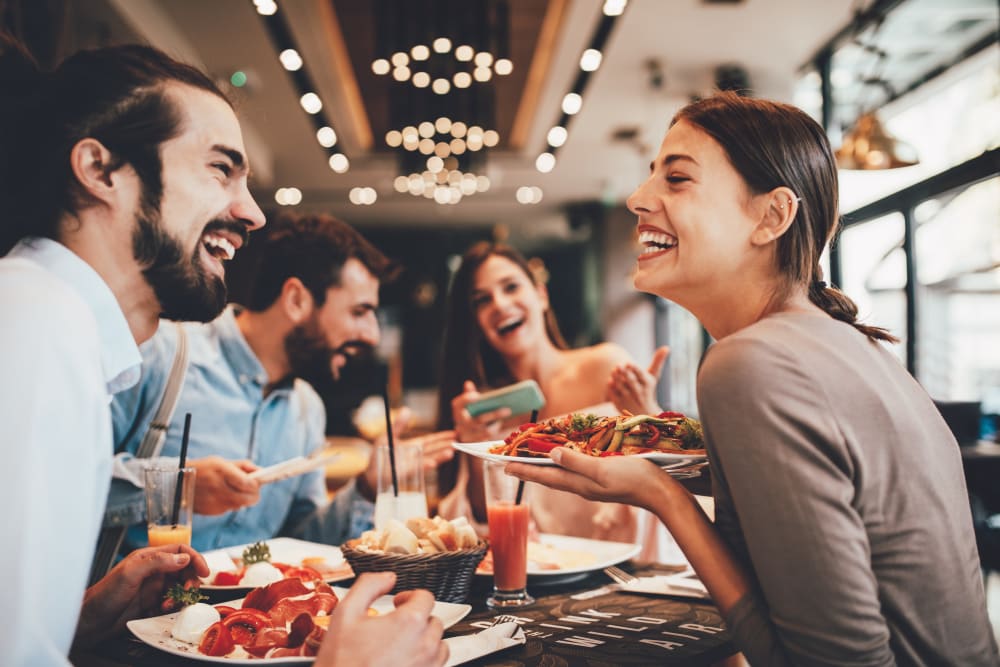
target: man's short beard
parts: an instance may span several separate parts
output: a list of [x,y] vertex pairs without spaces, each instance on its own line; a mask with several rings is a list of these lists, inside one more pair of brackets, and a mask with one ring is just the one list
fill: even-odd
[[291,376],[305,379],[312,384],[327,384],[336,380],[331,365],[335,350],[330,349],[319,327],[318,319],[314,316],[304,323],[296,326],[285,336],[284,345],[289,364]]
[[179,241],[168,234],[163,228],[159,211],[144,197],[136,218],[136,225],[133,235],[133,255],[140,265],[146,281],[151,287],[161,306],[161,316],[170,320],[207,322],[216,318],[226,305],[227,289],[223,280],[207,273],[200,259],[200,240],[189,260],[185,258],[184,249]]

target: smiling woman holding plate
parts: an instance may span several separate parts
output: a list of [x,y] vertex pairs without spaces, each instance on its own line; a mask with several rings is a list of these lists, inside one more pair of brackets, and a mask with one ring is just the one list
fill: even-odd
[[562,468],[508,463],[508,473],[595,499],[629,503],[650,509],[668,526],[726,619],[734,640],[753,664],[998,664],[1000,660],[989,623],[958,446],[930,398],[882,343],[895,340],[886,331],[857,322],[855,304],[821,279],[820,255],[838,227],[837,170],[824,130],[802,111],[790,106],[725,93],[690,104],[677,114],[651,167],[651,176],[629,199],[643,247],[635,276],[635,287],[674,301],[694,313],[717,342],[707,352],[698,374],[698,400],[715,487],[716,521],[713,526],[684,487],[649,462],[633,457],[596,458],[558,447],[550,455]]

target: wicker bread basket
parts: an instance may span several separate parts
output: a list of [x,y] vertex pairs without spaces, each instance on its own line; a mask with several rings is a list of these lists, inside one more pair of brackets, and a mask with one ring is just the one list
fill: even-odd
[[355,548],[358,540],[351,540],[340,548],[355,573],[391,571],[396,573],[397,581],[392,593],[420,588],[430,590],[438,601],[457,603],[464,602],[468,597],[476,568],[485,555],[488,545],[482,541],[474,548],[428,554],[401,554],[374,552]]

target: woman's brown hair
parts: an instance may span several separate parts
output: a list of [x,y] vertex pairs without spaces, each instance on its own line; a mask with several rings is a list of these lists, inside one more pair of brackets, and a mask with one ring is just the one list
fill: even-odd
[[[451,400],[461,394],[464,380],[472,380],[478,388],[499,387],[514,381],[503,359],[487,342],[479,326],[472,300],[476,272],[488,258],[495,256],[503,257],[518,266],[535,286],[539,284],[526,259],[514,247],[484,241],[476,244],[467,250],[453,278],[449,293],[442,361],[442,371],[438,400],[438,427],[443,429],[453,427]],[[566,349],[566,345],[550,307],[545,313],[546,334],[557,348]]]
[[789,105],[723,92],[690,104],[676,114],[670,125],[683,121],[699,128],[713,138],[726,153],[730,162],[754,194],[765,193],[783,185],[796,193],[800,200],[795,220],[777,242],[777,267],[785,280],[782,292],[774,296],[781,300],[795,285],[807,286],[809,299],[833,318],[850,324],[871,339],[898,342],[886,329],[863,324],[857,320],[858,308],[852,300],[838,289],[825,283],[819,263],[823,249],[836,233],[839,225],[837,168],[832,150],[822,127],[800,109]]

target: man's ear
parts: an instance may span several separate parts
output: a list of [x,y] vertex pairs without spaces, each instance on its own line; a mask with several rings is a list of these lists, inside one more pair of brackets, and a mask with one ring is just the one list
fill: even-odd
[[112,177],[114,171],[112,154],[100,141],[89,137],[81,140],[73,146],[70,156],[70,165],[74,176],[83,189],[92,197],[103,202],[110,203],[115,193],[115,183]]
[[300,324],[308,319],[312,315],[315,305],[312,295],[299,278],[291,277],[284,282],[279,299],[284,313],[294,325]]
[[762,195],[764,209],[761,217],[750,237],[751,243],[760,246],[773,242],[786,232],[794,220],[798,210],[799,198],[791,189],[782,186]]

